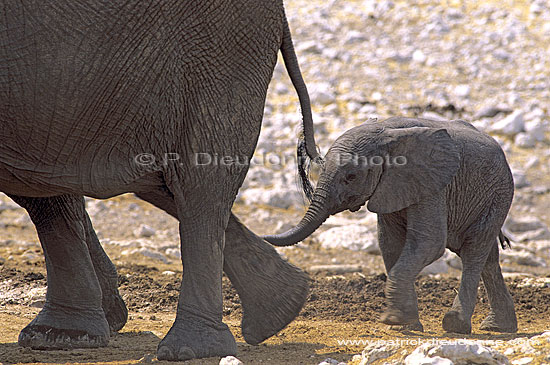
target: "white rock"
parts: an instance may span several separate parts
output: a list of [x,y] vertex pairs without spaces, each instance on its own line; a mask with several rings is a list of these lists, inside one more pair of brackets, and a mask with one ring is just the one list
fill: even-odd
[[331,358],[327,358],[317,365],[346,365],[346,364],[337,360]]
[[550,239],[550,231],[546,228],[543,228],[535,230],[526,232],[514,235],[514,241],[519,242],[539,241],[544,240]]
[[287,209],[291,207],[300,208],[304,205],[304,200],[301,194],[294,190],[289,190],[288,187],[283,188],[273,187],[272,189],[254,188],[246,189],[239,195],[239,199],[247,204],[254,205],[265,205],[283,209]]
[[420,275],[434,275],[446,273],[449,271],[449,266],[446,261],[444,257],[442,257],[429,265],[423,268],[421,272],[420,271]]
[[471,87],[470,86],[465,84],[460,84],[462,85],[457,85],[454,89],[454,94],[458,97],[462,98],[466,98],[469,97],[471,91]]
[[149,258],[156,259],[161,261],[165,263],[169,263],[169,260],[162,253],[148,249],[144,247],[142,248],[129,250],[125,250],[121,252],[122,257],[123,256],[128,256],[134,254],[140,254]]
[[418,49],[414,51],[412,55],[412,60],[415,62],[420,63],[422,64],[426,62],[427,58],[427,56],[420,50]]
[[311,99],[312,104],[319,104],[324,105],[334,103],[336,99],[334,92],[334,87],[330,83],[324,82],[319,82],[317,83],[309,83],[308,88]]
[[527,179],[525,172],[524,172],[520,170],[514,170],[512,171],[514,183],[515,188],[519,189],[530,186],[531,185],[529,181]]
[[394,355],[400,348],[399,344],[384,344],[375,342],[370,344],[363,349],[361,356],[361,360],[359,365],[368,365],[379,360],[387,358]]
[[446,255],[445,260],[448,266],[458,270],[462,270],[462,262],[459,256],[451,252],[447,251],[448,255]]
[[334,227],[316,236],[324,248],[344,248],[356,251],[364,251],[373,254],[380,254],[377,239],[376,232],[368,228],[361,225],[345,225],[347,226]]
[[532,148],[536,146],[536,139],[533,135],[526,133],[519,133],[515,136],[514,141],[514,142],[518,147],[525,148]]
[[524,112],[520,110],[516,110],[516,111],[509,115],[503,119],[493,124],[489,131],[508,135],[513,135],[524,131],[524,123],[525,125],[524,116]]
[[141,224],[138,228],[133,231],[135,237],[141,238],[139,237],[148,238],[154,236],[156,233],[155,229],[147,225],[143,224]]
[[165,250],[166,255],[167,255],[178,258],[181,258],[181,250],[179,249],[173,248],[169,248]]
[[530,136],[537,141],[544,141],[546,138],[546,134],[549,130],[548,126],[539,118],[533,120],[527,121],[524,126],[525,132]]
[[243,363],[237,358],[233,356],[229,356],[222,358],[219,363],[219,365],[243,365]]
[[164,272],[163,270],[162,275],[171,276],[175,275],[176,273],[172,271],[168,270],[165,271]]
[[313,40],[309,41],[307,41],[299,42],[296,46],[296,50],[298,54],[303,52],[306,53],[315,53],[319,54],[323,51],[323,46],[318,43],[317,41]]
[[31,261],[33,261],[37,260],[41,258],[41,256],[36,253],[32,250],[27,250],[21,255],[23,259]]
[[527,365],[532,363],[534,359],[531,357],[524,357],[512,361],[512,364],[515,365]]
[[272,182],[274,173],[272,169],[269,169],[263,166],[255,166],[250,168],[248,174],[247,172],[246,180],[249,184],[254,185],[258,185],[263,186],[270,185]]
[[0,202],[0,212],[8,210],[12,210],[23,209],[18,205],[12,202]]
[[541,220],[536,217],[532,216],[525,216],[517,218],[512,217],[508,217],[504,225],[506,229],[510,230],[512,232],[516,233],[520,233],[530,231],[534,231],[543,228],[549,228]]
[[448,121],[448,119],[441,115],[435,112],[431,111],[424,111],[421,116],[423,118],[424,118],[437,121]]
[[540,163],[540,159],[537,157],[539,156],[531,156],[525,164],[524,167],[527,171],[528,170],[532,168],[536,168]]
[[354,30],[346,32],[344,39],[344,43],[346,44],[350,44],[359,42],[363,42],[367,40],[367,39],[366,35],[361,32]]
[[515,263],[519,265],[531,266],[536,267],[546,267],[547,265],[545,260],[536,256],[536,255],[530,252],[524,250],[516,251],[505,250],[500,252],[500,257],[503,263]]
[[372,93],[371,98],[373,101],[377,102],[382,100],[383,96],[380,92],[376,91]]
[[414,350],[413,353],[405,358],[404,365],[431,364],[480,364],[495,365],[510,364],[509,360],[501,353],[496,350],[479,344],[472,341],[459,340],[454,343],[443,344],[427,343],[422,345]]
[[313,265],[309,267],[308,271],[312,273],[327,272],[333,274],[337,274],[352,273],[359,272],[363,271],[363,266],[359,265],[339,264],[332,265]]

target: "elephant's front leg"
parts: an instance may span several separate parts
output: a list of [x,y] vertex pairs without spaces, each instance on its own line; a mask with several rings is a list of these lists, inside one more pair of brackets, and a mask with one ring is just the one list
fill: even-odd
[[47,272],[48,286],[45,305],[38,315],[20,332],[19,345],[40,349],[58,349],[107,346],[109,338],[109,326],[102,308],[102,291],[92,263],[87,243],[87,222],[82,197],[64,195],[50,198],[31,198],[11,196],[13,200],[27,210],[36,228],[44,252]]
[[407,224],[407,230],[405,244],[399,257],[388,272],[388,276],[385,291],[387,302],[387,309],[380,318],[381,322],[392,325],[413,325],[419,323],[417,296],[414,286],[415,279],[423,268],[442,256],[445,249],[447,230],[447,216],[444,192],[441,192],[417,204],[408,207],[406,212]]
[[[406,211],[399,212],[386,214],[378,214],[378,238],[379,244],[386,270],[386,273],[390,273],[395,264],[399,259],[403,251],[406,241],[407,234],[406,219]],[[392,326],[392,329],[399,330],[408,330],[423,331],[423,326],[417,315],[416,317],[416,321],[403,325],[396,325]]]
[[[193,184],[172,184],[171,190],[174,195],[179,220],[183,269],[183,276],[175,322],[163,340],[158,344],[158,360],[187,360],[195,358],[235,355],[237,350],[235,339],[227,326],[222,321],[222,280],[224,237],[224,232],[230,213],[231,203],[222,193],[223,189],[210,189],[213,184],[201,191]],[[183,186],[195,186],[195,189],[184,189]]]

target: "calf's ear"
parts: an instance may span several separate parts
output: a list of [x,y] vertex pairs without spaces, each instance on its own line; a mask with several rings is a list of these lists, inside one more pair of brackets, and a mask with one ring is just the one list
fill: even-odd
[[439,129],[420,127],[384,130],[380,149],[387,151],[389,155],[378,184],[366,207],[371,211],[380,214],[385,214],[398,211],[418,202],[427,197],[438,192],[450,183],[460,167],[460,150],[445,129]]

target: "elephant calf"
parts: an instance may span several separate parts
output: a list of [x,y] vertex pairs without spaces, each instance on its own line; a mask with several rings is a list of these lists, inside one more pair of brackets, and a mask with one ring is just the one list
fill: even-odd
[[311,205],[301,222],[294,228],[283,234],[265,237],[273,245],[284,246],[299,242],[311,234],[331,215],[347,209],[355,212],[368,201],[367,209],[378,214],[378,239],[388,277],[385,289],[388,307],[380,319],[384,323],[422,330],[418,314],[417,298],[414,287],[415,278],[423,268],[442,256],[446,247],[461,257],[463,269],[459,291],[450,310],[443,318],[443,327],[447,332],[471,333],[471,318],[476,300],[480,276],[487,291],[491,310],[480,329],[502,332],[517,332],[517,322],[513,301],[506,287],[499,264],[498,239],[504,247],[506,239],[500,231],[511,204],[514,188],[512,176],[503,151],[495,140],[466,122],[460,120],[447,122],[413,118],[394,117],[381,122],[366,123],[349,130],[337,139],[327,153],[325,166],[311,200]]

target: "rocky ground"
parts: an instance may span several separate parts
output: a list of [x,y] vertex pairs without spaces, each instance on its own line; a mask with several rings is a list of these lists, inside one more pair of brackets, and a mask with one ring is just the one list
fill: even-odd
[[[301,65],[312,98],[317,140],[323,153],[342,132],[373,117],[381,119],[395,115],[468,120],[500,141],[513,171],[516,187],[514,202],[504,229],[513,240],[512,250],[501,251],[501,263],[517,308],[520,329],[517,335],[497,335],[477,330],[488,309],[482,286],[473,320],[474,334],[465,337],[443,333],[440,320],[453,301],[460,273],[460,260],[450,252],[423,272],[417,283],[421,319],[426,329],[425,334],[396,332],[375,321],[384,308],[384,271],[376,241],[376,216],[366,210],[334,216],[303,244],[279,250],[288,260],[312,274],[312,294],[298,319],[278,335],[257,347],[245,345],[238,327],[241,313],[239,298],[224,278],[225,319],[239,340],[239,359],[246,363],[320,364],[326,357],[328,363],[457,364],[472,362],[526,364],[550,364],[550,212],[550,6],[543,0],[434,1],[296,0],[285,4]],[[176,220],[129,195],[103,201],[87,200],[88,209],[103,245],[120,270],[121,291],[131,311],[129,323],[106,349],[45,352],[17,348],[17,333],[43,305],[46,281],[42,254],[33,226],[24,212],[4,196],[0,196],[0,304],[0,361],[8,363],[27,362],[98,362],[129,363],[154,359],[155,348],[173,319],[181,268]],[[262,131],[255,158],[233,210],[257,234],[277,233],[291,226],[304,213],[304,203],[295,179],[294,147],[301,117],[297,109],[297,99],[282,65],[277,66],[269,92]],[[209,359],[205,363],[218,363],[220,359]],[[450,340],[446,344],[434,340]],[[474,342],[457,341],[466,338]]]

